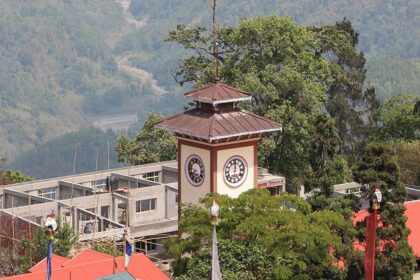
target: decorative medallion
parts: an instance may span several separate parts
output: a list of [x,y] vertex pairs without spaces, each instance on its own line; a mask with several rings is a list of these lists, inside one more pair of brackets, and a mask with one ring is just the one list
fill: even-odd
[[202,159],[197,155],[193,154],[188,157],[185,163],[185,174],[190,184],[197,187],[201,185],[202,184],[204,180],[205,172],[204,165]]

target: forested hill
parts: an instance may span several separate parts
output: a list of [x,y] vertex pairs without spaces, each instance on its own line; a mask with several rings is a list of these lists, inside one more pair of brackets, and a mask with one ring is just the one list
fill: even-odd
[[130,68],[120,69],[119,58],[112,53],[112,46],[125,34],[136,27],[127,22],[122,5],[113,0],[48,0],[26,1],[2,0],[0,5],[0,154],[12,160],[19,152],[43,143],[49,139],[90,124],[90,118],[116,114],[139,113],[146,115],[151,111],[157,110],[160,104],[153,85],[138,73],[133,73]]

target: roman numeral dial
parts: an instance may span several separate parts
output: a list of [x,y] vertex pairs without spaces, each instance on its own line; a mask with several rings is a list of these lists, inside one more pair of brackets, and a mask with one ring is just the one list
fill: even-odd
[[205,171],[203,162],[201,158],[197,155],[190,155],[187,159],[185,165],[185,174],[190,184],[197,187],[201,185],[203,183],[204,179]]
[[231,187],[237,187],[241,185],[245,180],[247,176],[248,168],[247,164],[244,158],[240,156],[234,156],[230,158],[229,158],[224,167],[224,179],[227,184]]

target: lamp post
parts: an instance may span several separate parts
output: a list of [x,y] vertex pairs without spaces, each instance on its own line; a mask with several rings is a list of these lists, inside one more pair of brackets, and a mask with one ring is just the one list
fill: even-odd
[[220,220],[219,211],[220,208],[216,199],[213,200],[213,204],[211,207],[211,219],[213,227],[212,242],[212,261],[211,276],[211,280],[222,280],[222,276],[221,274],[219,260],[218,253],[217,234],[216,230],[216,226],[219,225]]
[[382,194],[379,188],[379,184],[374,184],[373,187],[375,189],[374,193],[371,198],[372,208],[373,212],[366,218],[366,249],[364,265],[365,269],[366,280],[374,280],[375,255],[376,234],[377,224],[377,219],[378,211],[380,207],[380,204],[382,200]]

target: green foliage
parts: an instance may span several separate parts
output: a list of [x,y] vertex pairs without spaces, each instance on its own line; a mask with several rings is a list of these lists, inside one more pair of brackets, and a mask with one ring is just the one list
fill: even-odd
[[[219,257],[223,276],[227,279],[236,279],[235,274],[245,279],[344,279],[347,269],[341,269],[334,265],[340,258],[350,259],[350,250],[345,250],[353,240],[347,236],[352,228],[351,221],[343,217],[340,213],[328,210],[312,211],[309,204],[295,195],[285,194],[278,196],[271,196],[267,190],[251,190],[242,194],[236,199],[220,195],[220,214],[222,219],[218,227],[219,251]],[[186,253],[191,253],[191,258],[178,259],[176,263],[176,276],[182,276],[178,279],[204,279],[208,276],[210,268],[209,250],[211,243],[210,239],[212,230],[209,211],[204,208],[210,207],[212,196],[203,200],[205,207],[189,205],[183,208],[179,227],[183,237],[169,240],[165,245],[169,252],[177,256]],[[288,209],[292,206],[295,210]]]
[[[39,262],[46,257],[47,253],[47,247],[48,243],[46,231],[45,227],[40,227],[32,237],[31,239],[23,239],[20,244],[21,249],[24,253],[20,260],[20,271],[25,272],[34,265]],[[53,253],[65,257],[69,257],[74,244],[76,243],[78,239],[77,235],[69,224],[63,222],[63,224],[59,218],[57,220],[58,227],[54,235],[53,248]]]
[[415,107],[418,102],[420,102],[420,98],[418,97],[401,94],[387,99],[381,107],[379,113],[379,126],[373,134],[373,137],[382,141],[403,140],[411,140],[420,139],[420,112],[415,112]]
[[[379,182],[383,198],[381,204],[381,221],[383,225],[377,232],[377,239],[391,242],[384,245],[385,249],[378,252],[375,262],[375,268],[378,279],[412,279],[413,272],[415,267],[415,260],[411,249],[408,244],[407,238],[410,230],[405,226],[406,218],[404,214],[405,208],[403,204],[406,194],[405,187],[400,181],[399,169],[394,151],[386,144],[382,142],[372,142],[367,144],[364,156],[358,165],[354,173],[355,181],[367,186]],[[368,197],[374,191],[372,187],[366,187],[365,192]],[[362,228],[361,231],[366,230]]]
[[25,174],[20,171],[7,170],[5,176],[9,177],[12,182],[15,183],[27,182],[33,180],[33,178]]
[[[273,270],[278,262],[274,257],[265,255],[263,250],[256,244],[251,243],[247,244],[243,244],[230,240],[221,240],[218,244],[219,257],[223,273],[223,279],[229,280],[240,279],[253,279],[257,280],[274,279]],[[179,280],[189,280],[208,279],[211,269],[211,258],[209,250],[201,250],[187,265],[187,273],[176,278]],[[177,260],[178,264],[184,260]]]
[[93,243],[91,248],[96,251],[110,255],[115,256],[124,256],[123,249],[119,247],[116,247],[114,243],[111,241],[100,241],[102,242],[97,242]]
[[152,113],[146,120],[142,128],[139,132],[135,139],[131,140],[126,136],[119,137],[115,146],[115,149],[118,155],[118,161],[137,165],[140,164],[171,160],[176,159],[176,139],[171,132],[155,128],[153,124],[163,119],[162,115]]
[[400,167],[401,175],[401,180],[403,183],[420,186],[420,140],[416,140],[414,141],[399,141],[392,143],[396,151],[397,161]]
[[18,183],[31,181],[33,178],[25,174],[20,171],[16,170],[12,170],[2,171],[0,169],[0,185],[13,184]]

